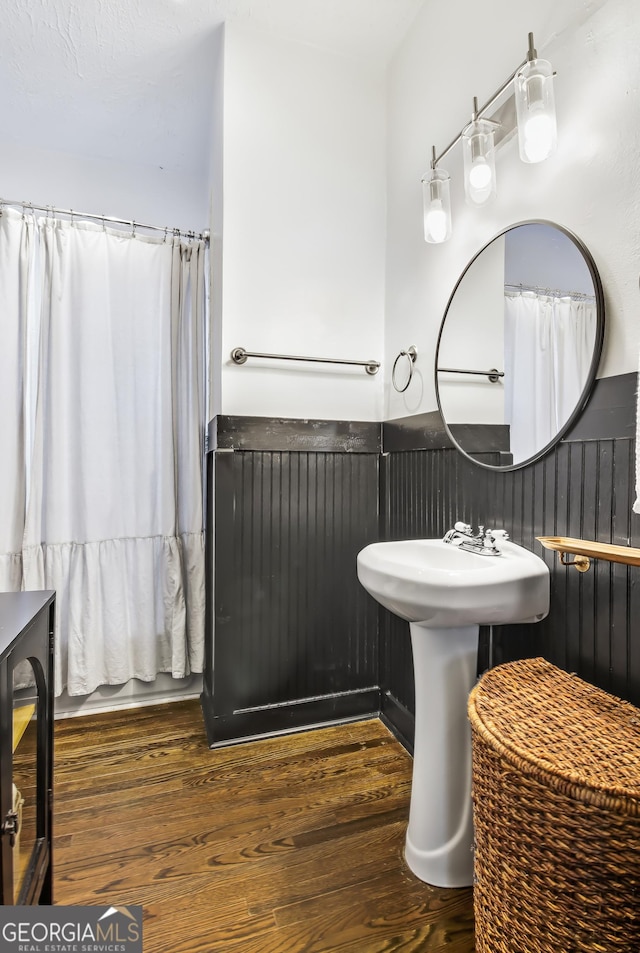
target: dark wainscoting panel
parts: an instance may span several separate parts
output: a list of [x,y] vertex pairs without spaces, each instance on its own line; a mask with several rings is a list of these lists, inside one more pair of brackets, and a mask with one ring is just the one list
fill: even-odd
[[[632,515],[635,475],[633,439],[567,440],[538,463],[513,472],[493,472],[473,465],[457,452],[449,449],[400,452],[385,455],[383,475],[388,498],[386,538],[440,537],[459,518],[476,525],[505,527],[513,540],[536,552],[548,563],[551,574],[551,610],[547,619],[535,625],[506,626],[494,628],[494,663],[538,655],[619,696],[640,705],[640,642],[636,621],[640,616],[640,569],[597,560],[584,575],[561,564],[557,555],[542,548],[536,536],[563,535],[640,547],[640,517]],[[381,686],[388,710],[413,711],[413,678],[408,626],[382,610]],[[398,732],[407,735],[406,715],[401,716]]]
[[268,733],[275,733],[338,719],[377,714],[379,709],[378,608],[357,582],[356,555],[363,546],[379,538],[378,493],[379,453],[354,452],[216,451],[215,456],[215,630],[211,660],[212,676],[204,679],[203,708],[211,745]]
[[[350,422],[221,417],[211,423],[208,461],[209,517],[207,536],[207,653],[202,704],[211,745],[381,712],[384,719],[409,748],[412,744],[414,700],[412,658],[408,625],[377,606],[356,581],[356,553],[375,539],[442,535],[457,520],[506,528],[513,539],[540,554],[551,568],[551,615],[540,624],[494,629],[494,663],[537,654],[640,706],[640,638],[635,630],[640,613],[640,569],[596,560],[585,575],[564,566],[535,540],[539,535],[567,535],[640,547],[640,517],[633,516],[636,374],[600,380],[579,421],[558,448],[536,464],[503,474],[478,467],[451,447],[438,412],[378,424]],[[480,666],[487,660],[487,630],[481,630]]]
[[595,387],[585,410],[568,434],[566,439],[581,440],[598,438],[609,439],[617,437],[635,438],[636,410],[637,372],[634,372],[600,379],[595,382]]
[[[581,415],[564,439],[571,440],[609,439],[620,437],[634,439],[635,433],[637,376],[635,372],[596,380],[593,391]],[[419,450],[446,449],[452,446],[438,410],[387,421],[382,424],[384,452]],[[494,438],[481,433],[484,428],[473,425],[470,429],[485,439],[481,446],[484,451],[504,445],[494,443]],[[489,427],[489,431],[497,432],[497,441],[504,440],[505,436],[502,427]],[[455,425],[462,429],[463,425]]]

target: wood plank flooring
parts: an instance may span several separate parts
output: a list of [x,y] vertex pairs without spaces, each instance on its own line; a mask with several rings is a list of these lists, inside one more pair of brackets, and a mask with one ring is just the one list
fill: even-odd
[[439,890],[417,881],[401,857],[408,814],[412,759],[378,720],[331,727],[209,751],[198,702],[191,701],[57,721],[55,732],[54,851],[54,903],[144,906],[144,952],[151,953],[417,953],[421,951],[473,952],[472,889]]

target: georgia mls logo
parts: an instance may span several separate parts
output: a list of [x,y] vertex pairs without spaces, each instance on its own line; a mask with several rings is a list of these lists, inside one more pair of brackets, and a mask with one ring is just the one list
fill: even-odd
[[117,906],[118,907],[111,906],[99,917],[98,922],[102,921],[116,914],[122,914],[122,915],[137,924],[137,917],[130,912],[129,908]]
[[142,953],[142,906],[110,906],[100,914],[101,908],[90,906],[10,907],[0,907],[0,953]]

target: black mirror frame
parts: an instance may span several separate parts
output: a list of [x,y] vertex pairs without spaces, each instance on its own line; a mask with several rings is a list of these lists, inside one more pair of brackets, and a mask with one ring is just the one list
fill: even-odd
[[[603,287],[599,273],[592,255],[584,243],[570,230],[551,221],[542,219],[531,219],[512,224],[499,232],[477,252],[467,264],[457,281],[447,303],[440,326],[435,351],[434,374],[435,389],[438,408],[445,430],[452,444],[460,453],[474,464],[485,469],[500,472],[507,472],[520,469],[541,459],[558,443],[577,421],[585,408],[594,386],[603,348],[605,323],[605,307]],[[450,307],[458,288],[469,270],[478,258],[494,241],[516,228],[526,225],[541,225],[552,227],[563,233],[573,242],[584,258],[593,282],[596,305],[596,332],[591,363],[582,392],[571,415],[552,440],[531,457],[517,463],[501,465],[484,463],[460,446],[446,421],[441,403],[438,379],[438,362],[441,340],[445,324]]]

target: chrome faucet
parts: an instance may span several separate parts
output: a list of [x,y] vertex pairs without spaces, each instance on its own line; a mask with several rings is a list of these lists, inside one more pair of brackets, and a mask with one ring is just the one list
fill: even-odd
[[473,539],[474,537],[473,531],[471,525],[458,521],[454,525],[454,527],[447,532],[443,538],[444,543],[451,543],[458,539],[462,540],[467,539]]
[[502,555],[496,544],[496,539],[509,539],[508,534],[503,530],[485,530],[484,526],[479,526],[478,531],[475,535],[472,526],[458,520],[452,528],[443,536],[443,542],[453,544],[463,550],[476,553],[480,555]]

